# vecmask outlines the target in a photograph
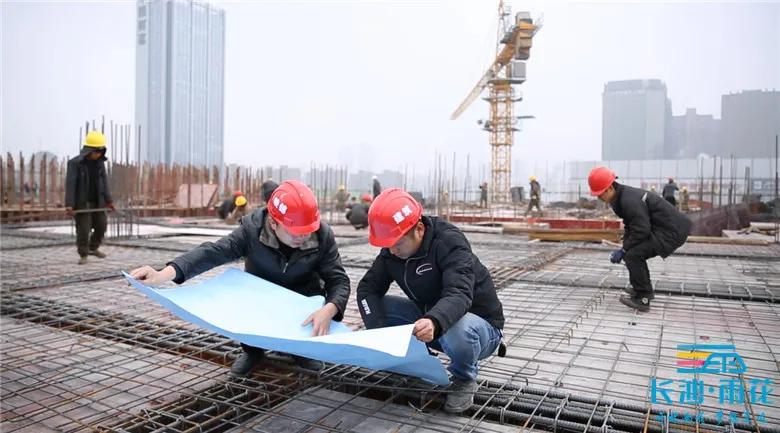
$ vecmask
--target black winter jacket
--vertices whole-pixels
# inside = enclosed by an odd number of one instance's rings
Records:
[[[368,214],[369,206],[364,203],[357,203],[352,205],[348,211],[346,216],[349,222],[354,226],[367,226],[368,222]]]
[[[662,191],[662,197],[666,199],[666,198],[671,197],[673,198],[676,191],[680,190],[679,189],[675,183],[667,183],[664,187]]]
[[[664,258],[668,256],[685,242],[690,232],[692,224],[690,219],[657,194],[629,186],[615,183],[617,196],[612,204],[613,211],[623,219],[625,230],[623,244],[623,249],[627,251],[648,239],[652,240],[659,255]]]
[[[358,285],[357,300],[360,312],[364,322],[369,328],[386,327],[387,322],[382,300],[393,280],[397,283],[409,299],[413,301],[427,317],[433,319],[436,325],[436,338],[446,333],[448,329],[468,312],[478,315],[499,329],[503,329],[504,321],[502,305],[497,296],[491,276],[486,268],[472,252],[470,245],[460,230],[453,225],[436,217],[423,216],[422,220],[426,228],[422,243],[418,251],[408,259],[402,259],[393,255],[384,247]]]
[[[97,182],[98,201],[94,204],[99,208],[104,208],[108,204],[113,202],[109,189],[107,176],[104,162],[107,160],[103,150],[103,155],[95,162],[98,164],[98,174],[97,179],[90,179],[86,156],[96,149],[84,146],[79,155],[69,160],[67,166],[65,192],[65,206],[75,209],[81,209],[86,208],[87,204],[91,199],[89,196],[89,190],[90,182]]]
[[[338,312],[334,319],[338,321],[342,319],[350,293],[350,281],[343,267],[332,230],[326,223],[322,222],[319,228],[302,247],[294,250],[288,261],[279,249],[279,241],[270,226],[267,215],[267,209],[256,209],[252,214],[240,218],[240,226],[231,233],[215,242],[206,242],[170,262],[178,272],[174,281],[179,284],[190,278],[215,267],[241,258],[245,258],[245,271],[306,296],[321,295],[338,307]]]

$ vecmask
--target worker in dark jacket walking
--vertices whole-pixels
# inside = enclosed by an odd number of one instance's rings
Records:
[[[472,252],[467,239],[457,227],[436,217],[422,216],[422,206],[405,191],[397,188],[391,188],[382,192],[374,201],[369,211],[369,243],[383,248],[358,285],[357,300],[364,323],[368,329],[409,324],[414,324],[414,336],[431,347],[447,354],[451,361],[449,367],[453,380],[445,407],[448,412],[459,413],[471,407],[478,386],[476,380],[479,360],[491,355],[500,345],[504,320],[502,305],[497,296],[492,279],[486,268]],[[392,281],[397,283],[408,298],[386,295]]]
[[[675,194],[678,190],[677,186],[673,179],[674,178],[669,178],[667,183],[664,187],[662,191],[662,197],[671,204],[676,207],[677,205]]]
[[[378,176],[373,176],[372,179],[372,183],[373,197],[374,199],[380,194],[382,190],[381,185],[377,177]]]
[[[613,252],[610,259],[613,264],[624,260],[628,270],[631,287],[628,291],[629,296],[621,296],[620,300],[623,304],[641,311],[648,311],[653,297],[653,289],[646,260],[656,256],[667,257],[684,244],[691,230],[692,222],[667,201],[648,191],[616,183],[617,176],[607,167],[596,167],[590,172],[588,180],[591,194],[610,205],[615,213],[623,219],[625,233],[622,248]]]
[[[132,270],[131,276],[152,285],[160,284],[171,280],[178,284],[210,269],[235,260],[243,258],[247,272],[306,296],[321,295],[325,297],[325,304],[309,316],[303,325],[313,324],[313,335],[328,335],[331,320],[341,321],[350,295],[350,281],[342,265],[333,233],[329,226],[321,221],[315,196],[307,186],[298,181],[285,181],[271,195],[266,207],[240,219],[240,226],[229,235],[213,243],[207,242],[176,258],[159,272],[148,266]],[[266,352],[262,349],[242,344],[244,351],[232,365],[231,372],[234,376],[245,377],[264,357]],[[321,362],[294,356],[294,361],[303,368],[318,370],[323,366]]]
[[[528,208],[525,214],[526,216],[532,212],[533,207],[536,207],[540,214],[542,214],[541,203],[541,187],[536,177],[532,175],[529,177],[530,195],[530,199],[529,203]]]
[[[87,263],[87,255],[93,255],[99,258],[105,258],[106,254],[99,250],[107,227],[107,218],[106,209],[115,210],[113,202],[109,189],[105,165],[106,141],[105,137],[102,133],[93,130],[88,133],[81,151],[79,155],[69,160],[67,167],[65,193],[65,204],[67,213],[74,216],[76,228],[77,250],[80,257],[78,264],[82,265]]]

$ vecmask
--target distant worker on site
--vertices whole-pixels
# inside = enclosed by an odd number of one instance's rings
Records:
[[[262,183],[261,188],[263,196],[263,202],[268,202],[272,194],[279,186],[279,184],[273,180],[273,178],[269,176],[266,180]]]
[[[530,193],[530,199],[528,208],[525,215],[527,215],[532,212],[533,207],[536,207],[540,214],[542,213],[541,204],[541,187],[536,177],[533,175],[529,177]]]
[[[226,219],[226,223],[231,225],[238,224],[240,219],[245,216],[251,214],[253,210],[251,206],[249,205],[246,197],[242,195],[235,198],[234,202],[235,206],[234,210],[230,214]]]
[[[676,207],[677,203],[675,198],[675,194],[678,188],[673,179],[670,177],[667,184],[664,187],[662,191],[662,197],[671,204]]]
[[[681,211],[685,212],[689,212],[690,210],[689,199],[689,192],[687,187],[683,186],[681,190],[680,197],[680,207]]]
[[[422,207],[406,190],[390,188],[381,193],[371,205],[368,216],[370,245],[383,248],[357,287],[357,301],[362,318],[368,329],[410,324],[414,324],[413,336],[431,347],[447,354],[451,361],[448,368],[452,375],[452,381],[446,401],[445,410],[452,413],[460,413],[471,407],[477,388],[478,360],[488,357],[500,346],[504,321],[503,310],[488,270],[472,252],[469,242],[457,227],[437,217],[422,215]],[[392,281],[398,284],[407,297],[386,295]]]
[[[487,182],[483,182],[479,187],[480,191],[480,208],[487,208],[488,206],[488,184]]]
[[[623,259],[628,270],[631,288],[627,289],[629,296],[620,296],[620,303],[640,311],[648,311],[653,297],[653,288],[646,260],[656,256],[667,257],[684,244],[691,230],[692,222],[667,201],[656,194],[616,182],[617,176],[607,167],[596,167],[590,173],[588,179],[591,194],[611,206],[613,210],[623,221],[625,231],[622,248],[611,253],[610,262],[617,264]]]
[[[350,281],[343,267],[332,230],[328,225],[320,220],[320,214],[315,196],[307,186],[298,181],[284,181],[272,194],[265,208],[258,209],[240,220],[240,226],[230,234],[213,243],[207,242],[176,258],[161,270],[157,271],[149,266],[144,266],[130,272],[132,277],[151,285],[157,285],[170,281],[180,284],[193,277],[218,266],[243,258],[245,271],[264,279],[306,296],[321,295],[325,297],[325,304],[310,315],[302,325],[313,324],[312,336],[328,335],[331,320],[341,321],[350,295]],[[263,349],[242,344],[243,352],[231,366],[231,375],[244,378],[266,356]],[[300,367],[318,371],[323,366],[321,362],[293,355],[294,362]],[[258,320],[262,320],[262,306],[258,306]]]
[[[374,199],[381,193],[382,189],[379,181],[376,175],[372,177],[373,183],[373,187],[372,185],[373,191],[373,197]]]
[[[368,227],[368,213],[372,198],[370,194],[366,193],[361,196],[361,202],[352,204],[350,208],[346,213],[346,217],[352,226],[357,230]]]
[[[237,190],[232,193],[231,197],[224,200],[217,209],[217,213],[220,219],[224,220],[232,213],[235,208],[235,200],[239,197],[244,195],[242,191]]]
[[[336,205],[336,212],[344,212],[346,208],[346,205],[350,195],[346,190],[345,185],[341,184],[338,189],[335,195]]]
[[[86,136],[83,146],[79,155],[69,160],[67,166],[65,190],[65,203],[67,214],[74,216],[76,228],[77,250],[80,257],[78,265],[87,264],[89,254],[104,259],[107,255],[99,250],[107,228],[107,216],[106,209],[115,210],[112,198],[110,193],[105,165],[106,157],[106,137],[100,132],[92,130]]]

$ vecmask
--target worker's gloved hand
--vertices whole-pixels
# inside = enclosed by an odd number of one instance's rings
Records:
[[[74,211],[72,207],[66,207],[65,211],[68,217],[73,217],[74,215]]]
[[[110,209],[112,212],[116,211],[115,204],[114,206],[113,202],[110,202],[106,204],[106,207]]]
[[[626,253],[623,249],[618,249],[620,250],[616,250],[611,253],[610,260],[611,262],[616,264],[621,262]]]

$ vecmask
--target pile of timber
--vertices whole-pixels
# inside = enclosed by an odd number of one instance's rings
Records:
[[[556,241],[560,242],[569,241],[598,242],[606,241],[611,242],[618,242],[621,238],[623,230],[617,229],[539,229],[528,231],[529,240],[538,239],[542,241]]]

